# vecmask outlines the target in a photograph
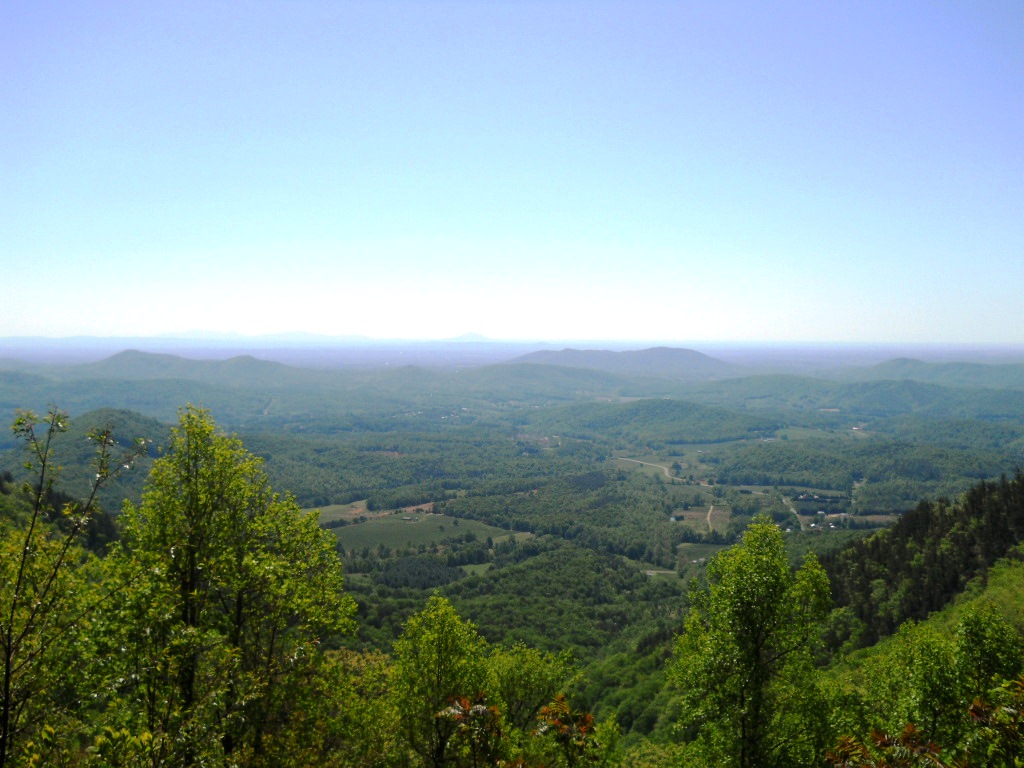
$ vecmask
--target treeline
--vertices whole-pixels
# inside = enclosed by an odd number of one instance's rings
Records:
[[[526,450],[508,431],[485,426],[465,426],[434,433],[408,431],[392,433],[365,433],[343,436],[267,433],[247,434],[244,439],[253,452],[267,459],[267,472],[274,485],[291,488],[302,506],[315,507],[367,499],[370,509],[390,509],[446,499],[469,487],[477,488],[497,484],[524,488],[555,475],[579,473],[593,464],[598,454],[590,447],[575,445],[543,452]]]
[[[553,408],[531,415],[529,419],[530,428],[543,434],[557,434],[568,437],[627,445],[659,446],[722,442],[769,436],[783,425],[780,421],[727,409],[667,398],[650,398],[626,403],[580,403]]]
[[[920,498],[959,494],[981,479],[998,476],[1016,468],[1016,462],[1004,453],[922,445],[876,437],[864,440],[820,438],[740,445],[716,452],[710,459],[717,482],[737,485],[800,486],[850,492],[853,488],[853,510],[860,513],[901,512],[915,504]]]
[[[967,582],[990,567],[1024,537],[1024,475],[1019,472],[1012,480],[1004,476],[997,482],[981,481],[958,500],[923,501],[914,509],[904,514],[893,526],[850,544],[847,548],[826,556],[823,562],[829,574],[836,606],[845,609],[848,621],[834,641],[848,647],[865,647],[892,633],[907,619],[924,619],[965,588]]]

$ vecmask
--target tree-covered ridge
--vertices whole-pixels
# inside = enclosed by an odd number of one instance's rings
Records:
[[[1024,389],[1024,365],[1017,363],[992,364],[957,362],[934,363],[908,358],[899,358],[868,367],[836,372],[837,376],[849,381],[894,380],[912,380],[949,386],[1000,389]]]
[[[97,506],[108,515],[117,515],[125,499],[139,500],[143,484],[158,450],[165,447],[170,430],[167,424],[129,410],[105,408],[83,414],[67,420],[67,431],[52,446],[54,463],[61,467],[61,491],[74,498],[87,498],[96,476],[92,464],[94,449],[87,435],[105,430],[117,445],[131,446],[135,437],[145,436],[144,450],[134,457],[129,468],[108,478],[96,493]],[[0,469],[23,476],[20,451],[11,451],[0,459]]]
[[[854,490],[852,512],[859,513],[888,511],[899,512],[912,506],[923,496],[937,497],[955,495],[979,480],[1011,472],[1019,463],[997,450],[963,449],[908,442],[883,436],[872,439],[842,441],[816,437],[801,441],[780,441],[742,445],[722,454],[715,466],[717,482],[734,485],[807,486],[842,491]]]
[[[414,420],[422,425],[441,426],[442,417],[468,410],[492,413],[522,404],[539,405],[605,397],[669,395],[673,389],[672,383],[584,369],[529,365],[495,365],[459,370],[409,366],[393,368],[324,371],[291,367],[247,357],[221,361],[189,360],[175,356],[125,353],[98,363],[72,366],[26,366],[22,369],[0,370],[0,407],[9,412],[21,406],[44,410],[48,403],[61,402],[76,413],[101,408],[126,408],[171,422],[182,400],[198,402],[216,411],[230,428],[290,429],[300,422],[303,429],[317,431],[320,422],[329,429],[346,428],[364,418]]]
[[[826,556],[823,561],[831,580],[836,605],[847,610],[854,619],[837,640],[857,646],[868,645],[893,632],[908,619],[923,619],[961,592],[973,577],[989,568],[1024,537],[1024,475],[1018,473],[1013,479],[1003,478],[995,482],[981,481],[955,503],[943,498],[935,502],[923,501],[913,510],[904,514],[893,526],[851,544],[845,549]]]
[[[582,368],[640,376],[646,376],[686,381],[731,378],[748,374],[745,367],[723,361],[693,350],[664,347],[657,347],[643,350],[614,352],[605,350],[564,349],[559,351],[549,350],[534,352],[518,358],[512,362]]]
[[[976,365],[982,386],[968,386],[955,378],[917,381],[895,375],[856,383],[805,375],[781,374],[721,377],[712,382],[693,383],[644,375],[642,370],[625,366],[615,372],[590,368],[516,363],[474,367],[458,370],[409,366],[399,368],[311,370],[245,357],[222,360],[189,360],[174,356],[127,352],[100,362],[73,366],[9,365],[0,370],[0,406],[9,412],[18,407],[45,408],[48,403],[59,402],[78,413],[102,407],[127,408],[171,422],[183,398],[213,408],[227,426],[279,429],[300,423],[315,431],[315,421],[348,429],[349,417],[387,419],[421,411],[419,422],[435,424],[442,414],[467,410],[494,415],[522,405],[541,406],[606,398],[670,398],[749,411],[798,414],[808,423],[828,424],[847,417],[877,419],[912,413],[928,419],[1020,420],[1024,415],[1023,385],[1012,368]],[[646,350],[636,355],[670,356],[687,350]],[[1008,370],[1004,375],[981,375]]]
[[[993,421],[1012,419],[1019,420],[1024,412],[1024,393],[1020,389],[960,387],[907,380],[882,380],[847,383],[812,377],[788,375],[761,375],[708,384],[690,385],[680,388],[676,396],[702,403],[770,413],[791,411],[805,414],[809,423],[827,424],[850,416],[863,419],[889,418],[901,414],[912,414],[930,419],[979,419]]]
[[[665,444],[712,443],[770,436],[781,426],[781,422],[749,414],[672,399],[656,398],[623,403],[580,403],[549,410],[529,420],[531,429],[583,439],[599,437],[604,440],[621,441],[632,444],[640,441]]]

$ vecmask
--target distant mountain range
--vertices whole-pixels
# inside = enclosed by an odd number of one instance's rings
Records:
[[[455,339],[423,341],[381,340],[353,336],[345,337],[321,336],[309,334],[285,334],[254,337],[206,335],[197,333],[185,336],[135,337],[88,337],[58,338],[34,337],[0,337],[0,368],[11,368],[25,362],[59,364],[95,362],[129,349],[155,354],[168,354],[190,359],[216,360],[245,355],[308,368],[379,367],[391,365],[472,366],[499,363],[546,345],[536,343],[493,341],[473,333]]]

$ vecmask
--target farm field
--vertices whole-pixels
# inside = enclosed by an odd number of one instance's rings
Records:
[[[731,508],[725,504],[711,504],[707,506],[699,506],[684,510],[679,510],[673,513],[673,519],[677,522],[688,526],[698,533],[708,533],[717,532],[723,534],[727,532],[731,516]]]
[[[699,543],[682,543],[679,548],[681,558],[690,564],[695,564],[707,561],[726,548],[726,545],[722,545]]]
[[[302,510],[306,512],[317,512],[320,524],[325,526],[331,523],[342,521],[347,523],[368,515],[366,500],[361,500],[346,504],[333,504],[318,508]]]

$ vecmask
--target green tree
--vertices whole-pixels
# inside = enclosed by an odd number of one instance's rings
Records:
[[[812,554],[794,574],[788,562],[780,529],[763,515],[747,528],[740,543],[713,559],[707,569],[708,586],[693,588],[691,606],[668,673],[683,694],[683,730],[710,764],[757,768],[810,764],[826,736],[814,717],[821,712],[810,656],[830,603],[828,578]]]
[[[992,609],[972,610],[965,613],[950,636],[929,624],[904,623],[882,652],[871,658],[865,666],[866,698],[874,703],[870,724],[881,732],[895,733],[909,723],[926,739],[940,742],[950,749],[959,748],[975,727],[969,712],[972,703],[988,696],[992,688],[1019,675],[1024,668],[1024,656],[1020,634]]]
[[[1024,637],[1001,615],[992,607],[982,607],[967,611],[957,625],[955,631],[955,652],[959,677],[967,703],[987,693],[992,685],[1015,678],[1024,672]]]
[[[77,709],[86,693],[85,666],[89,656],[84,650],[94,612],[109,593],[85,576],[88,557],[79,546],[94,509],[96,495],[105,482],[130,465],[139,451],[136,446],[117,456],[109,428],[88,434],[97,449],[93,459],[93,479],[88,497],[80,503],[69,501],[54,509],[58,471],[53,459],[54,443],[68,429],[68,414],[53,407],[43,419],[30,411],[19,411],[12,427],[15,437],[24,443],[30,455],[25,465],[34,478],[23,487],[27,500],[24,520],[0,520],[0,666],[0,767],[8,765],[27,742],[54,744],[56,729],[68,712]]]
[[[487,662],[490,680],[489,687],[500,703],[507,724],[518,731],[525,732],[535,725],[538,714],[543,707],[553,701],[558,693],[563,693],[576,675],[570,653],[565,652],[557,654],[536,649],[517,642],[510,648],[496,647],[492,650]]]
[[[966,713],[966,704],[962,699],[953,640],[929,626],[905,622],[891,641],[885,653],[872,659],[867,666],[868,699],[876,703],[875,722],[886,733],[896,733],[908,723],[913,723],[924,738],[933,739],[940,736],[948,743],[953,743],[962,730]]]
[[[133,589],[124,591],[110,619],[111,653],[118,656],[126,682],[117,692],[112,708],[135,719],[122,724],[151,733],[151,763],[188,766],[207,758],[259,765],[274,762],[266,747],[294,716],[294,690],[316,657],[316,643],[325,636],[351,630],[354,602],[343,593],[341,568],[331,534],[319,528],[315,515],[303,515],[293,500],[271,491],[259,458],[249,453],[237,438],[220,433],[208,411],[189,406],[182,410],[165,454],[154,463],[139,507],[125,504],[123,545],[109,557],[112,578],[133,581]]]
[[[287,727],[266,741],[266,753],[274,755],[276,763],[293,768],[383,768],[394,765],[397,746],[396,717],[389,692],[390,660],[379,651],[359,652],[348,650],[329,650],[319,655],[316,663],[309,666],[301,683],[292,688],[293,714]]]
[[[394,646],[394,677],[392,686],[401,734],[406,746],[421,765],[439,768],[455,764],[455,756],[450,748],[461,722],[458,718],[439,716],[462,699],[476,700],[484,692],[486,681],[486,643],[471,623],[462,620],[448,601],[441,596],[433,595],[423,610],[409,619]]]

